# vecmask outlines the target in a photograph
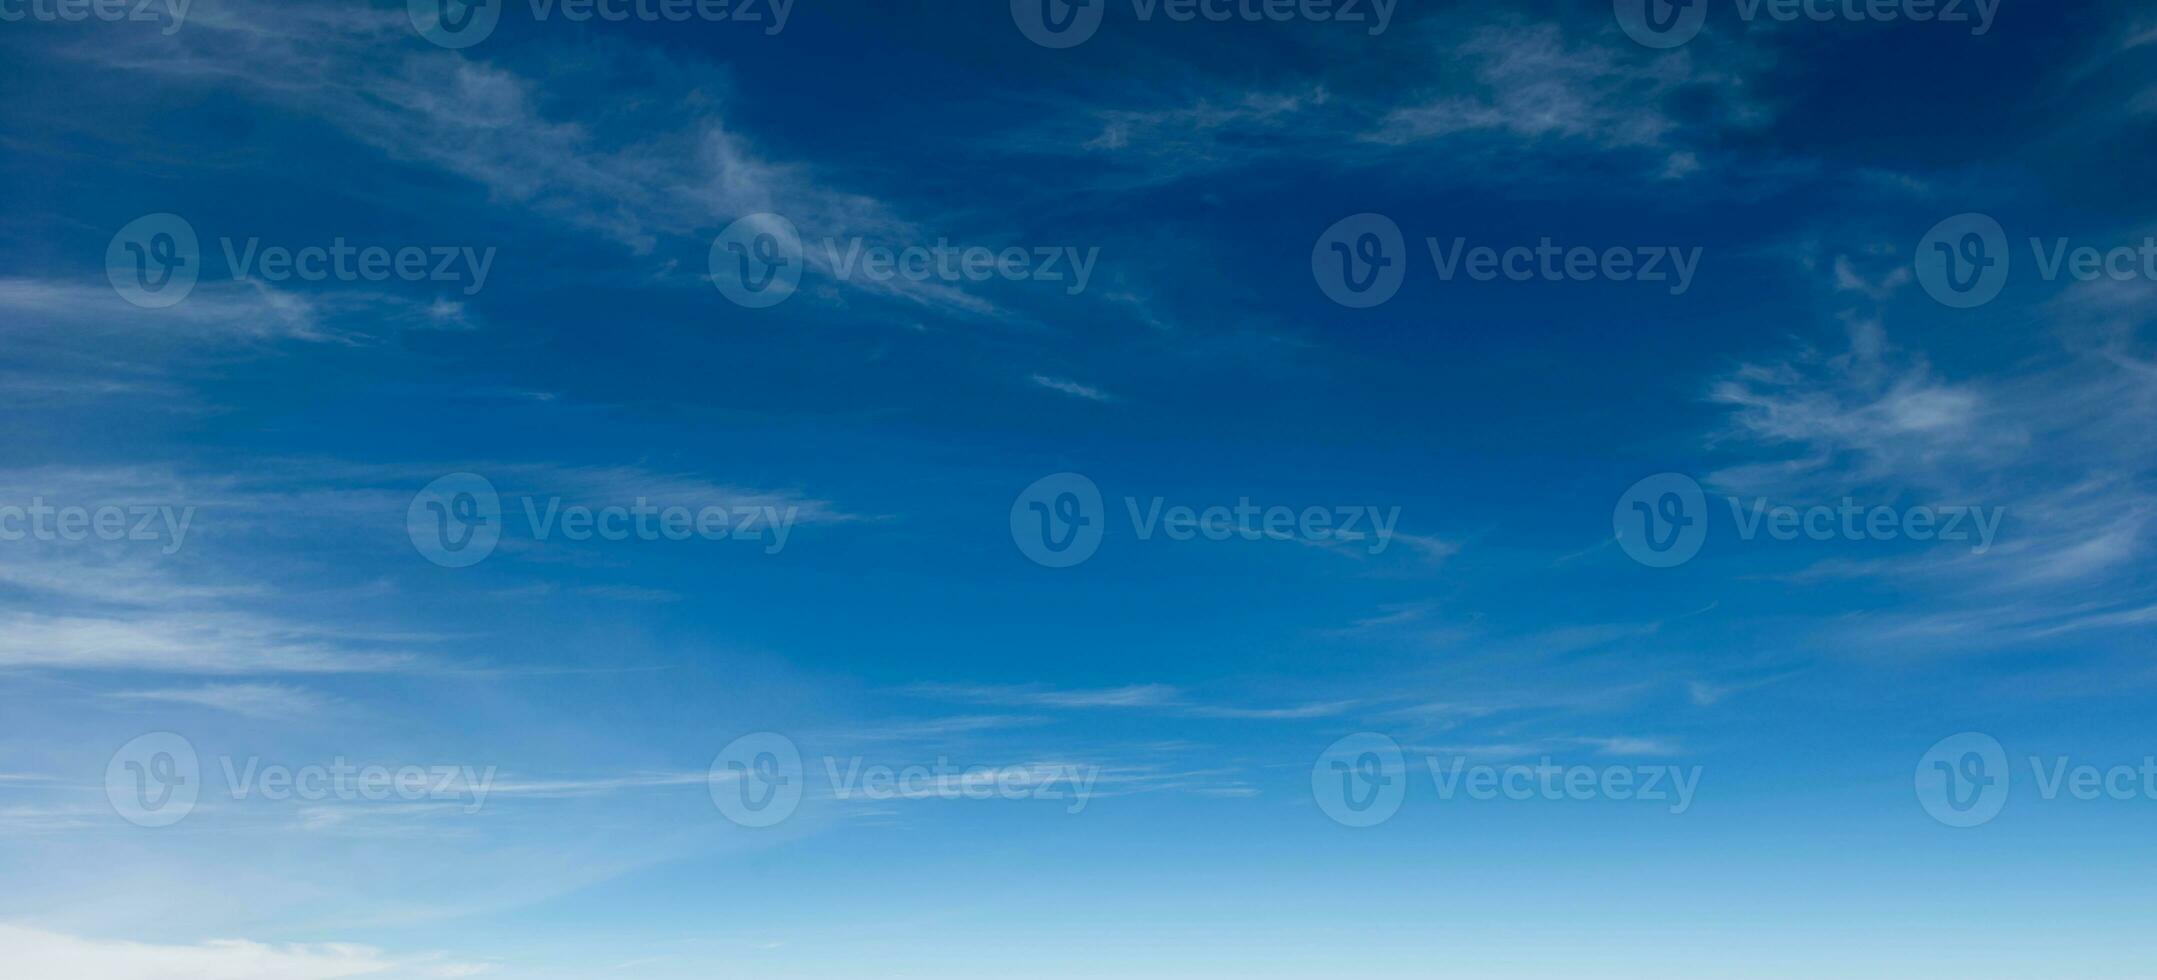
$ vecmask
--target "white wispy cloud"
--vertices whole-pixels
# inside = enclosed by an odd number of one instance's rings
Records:
[[[1766,110],[1748,93],[1747,80],[1761,68],[1758,52],[1739,46],[1706,51],[1648,52],[1616,35],[1605,22],[1528,24],[1510,16],[1465,11],[1440,13],[1418,25],[1416,57],[1399,66],[1398,79],[1376,91],[1333,83],[1326,75],[1255,91],[1241,80],[1181,86],[1164,95],[1149,91],[1117,106],[1049,110],[1045,123],[1001,142],[1014,153],[1083,156],[1109,165],[1104,184],[1163,184],[1279,159],[1361,165],[1443,151],[1451,157],[1584,151],[1640,154],[1648,175],[1678,181],[1705,170],[1705,149],[1726,132],[1754,129],[1766,120]],[[1517,166],[1496,176],[1519,176]]]
[[[1871,505],[1986,507],[2001,514],[1998,539],[1980,555],[1969,549],[1886,549],[1816,563],[1782,577],[1799,585],[1860,576],[1903,585],[1916,601],[1898,612],[1854,617],[1843,624],[1869,647],[1896,642],[1987,645],[2134,625],[2118,608],[2140,608],[2157,596],[2114,575],[2147,554],[2157,495],[2146,489],[2157,436],[2138,420],[2157,407],[2157,379],[2133,339],[2144,320],[2114,284],[2072,287],[2047,306],[2060,348],[1988,374],[1949,378],[1922,354],[1895,346],[1880,320],[1859,310],[1843,316],[1848,344],[1834,353],[1803,347],[1782,358],[1743,364],[1710,386],[1709,401],[1729,408],[1728,427],[1711,439],[1717,447],[1749,458],[1709,473],[1704,481],[1717,490],[1803,506],[1850,497]],[[1873,295],[1877,290],[1845,289],[1846,268],[1833,269],[1838,291]]]
[[[826,737],[839,740],[878,741],[929,741],[1040,724],[1045,720],[1039,716],[1002,714],[998,715],[964,715],[888,722],[821,733]]]
[[[959,685],[926,683],[909,686],[905,691],[919,697],[1019,706],[1074,709],[1099,708],[1141,708],[1170,706],[1182,703],[1180,692],[1167,685],[1149,684],[1093,689],[1057,689],[1034,685]]]
[[[806,264],[829,276],[833,266],[818,242],[828,239],[902,244],[936,240],[872,196],[839,189],[811,165],[774,159],[726,120],[731,87],[720,70],[646,51],[592,47],[555,63],[555,82],[605,87],[611,71],[664,76],[679,100],[613,107],[635,115],[637,125],[574,116],[536,79],[446,50],[416,51],[403,41],[411,31],[401,8],[355,8],[324,14],[246,0],[202,0],[184,32],[149,43],[116,42],[70,49],[70,54],[110,70],[160,77],[173,84],[228,87],[243,95],[309,114],[397,160],[436,168],[484,187],[489,200],[612,239],[635,254],[709,237],[734,218],[765,211],[783,214],[802,231]],[[951,315],[996,318],[1013,316],[997,303],[947,282],[834,275],[838,287],[894,298]],[[302,77],[335,77],[337,85],[294,85]]]
[[[1482,684],[1439,701],[1414,698],[1383,711],[1381,717],[1403,720],[1435,730],[1448,730],[1481,720],[1507,716],[1595,714],[1608,712],[1634,702],[1656,687],[1651,681],[1633,681],[1572,689],[1547,687],[1531,690]],[[1394,701],[1402,700],[1397,692]]]
[[[415,654],[393,648],[361,649],[340,635],[268,617],[236,612],[153,612],[139,615],[53,616],[19,611],[0,613],[0,666],[82,670],[143,670],[207,674],[372,672],[409,669],[420,661]]]
[[[2137,457],[2149,437],[2134,431],[2114,409],[2151,401],[2157,387],[2114,356],[2077,356],[2070,364],[2004,379],[1954,381],[1940,377],[1922,357],[1893,349],[1877,321],[1852,320],[1849,350],[1829,356],[1807,350],[1779,363],[1745,365],[1711,388],[1710,400],[1730,407],[1733,429],[1723,439],[1786,450],[1770,461],[1735,465],[1709,474],[1710,483],[1737,493],[1781,493],[1806,499],[1888,486],[1926,494],[1936,503],[1994,502],[2009,507],[2018,523],[2034,520],[2046,526],[2048,541],[2017,561],[2023,573],[2083,566],[2074,556],[2118,555],[2151,508],[2151,500],[2129,477],[2147,464]],[[2003,547],[2031,549],[2026,540]]]
[[[1382,604],[1378,613],[1356,619],[1349,626],[1337,632],[1345,634],[1401,626],[1421,622],[1427,619],[1438,607],[1437,602],[1425,600],[1414,602]]]
[[[1792,671],[1774,674],[1769,676],[1738,680],[1717,681],[1693,680],[1686,683],[1687,697],[1696,705],[1704,707],[1715,705],[1736,694],[1769,686],[1796,676],[1798,672]]]
[[[1420,143],[1463,133],[1500,132],[1525,141],[1568,140],[1609,148],[1649,148],[1666,146],[1680,126],[1665,104],[1678,87],[1702,84],[1688,58],[1647,58],[1607,38],[1568,38],[1566,30],[1557,24],[1488,26],[1472,32],[1449,51],[1450,60],[1470,66],[1472,86],[1460,86],[1422,102],[1388,111],[1364,138],[1390,144]]]
[[[290,338],[318,342],[337,338],[325,329],[322,301],[250,281],[211,280],[198,283],[183,302],[165,308],[147,309],[129,304],[107,284],[0,277],[0,320],[9,335],[18,336],[34,328],[59,328],[107,333],[123,330],[151,332],[171,340]]]
[[[1347,712],[1363,703],[1352,698],[1276,708],[1249,708],[1197,705],[1190,707],[1187,712],[1194,717],[1234,719],[1269,720],[1294,720],[1333,717]]]
[[[1837,255],[1832,263],[1837,290],[1858,292],[1875,301],[1887,301],[1903,286],[1907,285],[1912,279],[1910,266],[1905,262],[1898,262],[1876,279],[1869,279],[1860,273],[1847,255]]]
[[[718,481],[704,476],[632,466],[572,466],[507,462],[498,464],[468,464],[494,481],[504,494],[559,495],[567,500],[595,505],[627,505],[641,498],[656,506],[706,507],[711,506],[770,508],[782,512],[793,511],[795,523],[840,523],[864,520],[862,515],[849,513],[830,501],[787,490],[760,488]]]
[[[1678,754],[1683,750],[1675,740],[1660,737],[1638,736],[1584,736],[1577,740],[1604,755],[1623,756],[1665,756]]]
[[[197,980],[333,980],[356,977],[409,978],[452,978],[474,976],[486,971],[487,964],[455,960],[439,954],[396,956],[372,947],[346,943],[274,944],[218,938],[192,945],[148,943],[113,939],[93,939],[19,925],[0,924],[0,972],[20,978],[67,978],[71,980],[169,980],[181,976]]]
[[[541,778],[523,778],[507,775],[499,777],[486,787],[488,795],[523,796],[546,798],[605,795],[624,791],[706,785],[711,775],[706,770],[639,772],[616,776]]]
[[[2021,454],[2031,438],[2021,419],[2001,412],[1984,387],[1942,379],[1921,356],[1897,357],[1878,322],[1854,318],[1848,322],[1849,348],[1833,355],[1805,349],[1784,361],[1744,365],[1711,387],[1709,400],[1730,408],[1733,438],[1796,450],[1770,462],[1741,464],[1710,473],[1710,482],[1737,493],[1813,485],[1808,489],[1895,477],[1939,484],[1957,467],[1999,464]]]
[[[1506,760],[1558,755],[1585,750],[1596,755],[1622,757],[1668,757],[1681,755],[1686,751],[1678,741],[1656,736],[1596,736],[1564,735],[1505,741],[1452,743],[1412,747],[1417,754],[1488,760]]]
[[[1393,541],[1409,546],[1410,553],[1418,556],[1429,562],[1436,563],[1451,557],[1459,552],[1462,546],[1460,542],[1433,535],[1394,532],[1391,537]]]
[[[9,558],[0,571],[0,666],[43,669],[146,670],[191,674],[308,673],[403,670],[418,665],[421,637],[376,635],[315,620],[300,622],[263,608],[279,591],[180,545],[207,534],[205,511],[242,515],[248,527],[278,519],[309,525],[336,514],[333,509],[293,508],[290,498],[251,491],[240,477],[191,474],[163,464],[121,466],[50,466],[0,470],[0,504],[137,508],[152,516],[153,540],[22,540],[8,543]],[[232,706],[271,692],[231,688],[221,692]],[[183,700],[172,691],[161,691],[167,701]],[[207,706],[214,690],[197,701]]]
[[[148,310],[126,303],[101,277],[94,282],[0,276],[0,401],[22,408],[75,408],[108,404],[172,415],[208,415],[222,411],[229,393],[212,384],[229,373],[229,362],[237,357],[282,355],[299,346],[355,347],[381,344],[409,329],[469,329],[476,319],[459,308],[366,288],[331,285],[304,293],[280,289],[261,282],[205,278],[177,305]]]
[[[261,460],[244,471],[209,473],[172,465],[58,466],[0,469],[0,504],[135,508],[173,519],[156,521],[157,540],[13,541],[0,568],[0,667],[103,670],[147,670],[209,674],[408,671],[432,665],[424,651],[438,639],[291,619],[271,608],[272,600],[291,594],[290,582],[273,588],[246,555],[268,553],[313,535],[373,530],[384,540],[401,541],[411,495],[444,472],[475,467],[496,481],[508,501],[518,494],[593,506],[619,505],[754,508],[802,526],[864,520],[829,501],[791,491],[749,487],[692,474],[634,467],[512,463],[444,465],[363,464],[318,460]],[[576,594],[621,601],[672,602],[681,597],[672,591],[618,583],[577,586]],[[268,692],[230,688],[201,696],[237,699]],[[192,543],[214,535],[220,546],[209,550]],[[166,690],[161,700],[185,700]],[[175,527],[187,536],[181,548]]]
[[[1082,399],[1100,402],[1110,402],[1116,400],[1113,396],[1095,387],[1068,380],[1051,377],[1036,373],[1030,376],[1033,383],[1040,387]]]
[[[112,692],[109,697],[126,701],[193,705],[255,718],[270,719],[288,719],[316,714],[328,705],[325,699],[311,691],[289,685],[269,684],[210,684],[193,687],[127,690]]]
[[[1089,689],[1061,689],[1035,685],[980,685],[918,684],[905,688],[906,693],[923,698],[986,704],[1074,710],[1145,710],[1165,712],[1190,717],[1261,720],[1287,720],[1326,717],[1342,713],[1357,705],[1354,700],[1325,701],[1280,707],[1258,708],[1202,703],[1188,698],[1181,690],[1169,685],[1149,684]]]

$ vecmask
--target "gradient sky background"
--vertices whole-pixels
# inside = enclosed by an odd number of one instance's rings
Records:
[[[1960,24],[1747,21],[1720,3],[1692,43],[1660,51],[1630,41],[1605,3],[1403,4],[1389,26],[1140,21],[1120,2],[1087,44],[1053,51],[1029,42],[1004,4],[797,3],[776,35],[764,23],[540,23],[518,2],[480,45],[451,51],[421,38],[401,5],[196,0],[175,33],[147,23],[0,23],[0,502],[196,507],[185,544],[0,541],[0,971],[20,976],[380,977],[2150,976],[2156,800],[2039,799],[2025,758],[2136,765],[2152,754],[2154,282],[2045,280],[2026,239],[2137,246],[2157,227],[2157,17],[2136,3],[2007,1],[1982,37]],[[793,505],[802,518],[777,554],[743,541],[538,542],[514,520],[495,555],[472,568],[439,568],[413,549],[405,509],[430,480],[478,472],[509,497]],[[738,308],[707,277],[713,236],[752,212],[785,213],[809,239],[1099,248],[1087,290],[1027,281],[884,289],[812,266],[782,306]],[[106,765],[130,738],[164,730],[214,760],[498,767],[484,807],[205,798],[175,826],[134,827],[106,801]],[[1382,732],[1418,758],[1701,767],[1699,795],[1682,815],[1649,801],[1443,801],[1425,778],[1379,827],[1341,827],[1313,801],[1312,764],[1339,737]],[[2005,507],[1995,544],[1741,540],[1719,502],[1700,556],[1674,569],[1643,567],[1613,541],[1612,509],[1637,479],[1668,471],[1749,501]],[[1040,568],[1013,546],[1008,511],[1031,482],[1083,472],[1111,501],[1401,508],[1393,544],[1138,540],[1126,520],[1077,568]],[[235,283],[214,241],[496,248],[483,290],[430,282]],[[1702,249],[1685,295],[1639,282],[1440,282],[1422,240]],[[824,756],[882,764],[1099,766],[1092,801],[836,800],[817,786]],[[732,739],[781,732],[811,761],[808,798],[778,827],[740,828],[715,810],[705,773]],[[2016,263],[1999,299],[1970,311],[1937,304],[1915,280],[1912,252],[1936,222],[1976,210],[2006,227]],[[171,211],[203,237],[203,280],[179,307],[138,310],[106,284],[106,245],[130,220]],[[1927,816],[1912,775],[1934,742],[1969,730],[1999,739],[2019,780],[1997,820],[1958,830]],[[1312,280],[1312,243],[1356,212],[1388,214],[1410,240],[1402,292],[1372,310],[1335,306]]]

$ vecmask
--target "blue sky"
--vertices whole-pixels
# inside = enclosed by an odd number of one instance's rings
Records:
[[[2079,795],[2051,773],[2146,766],[2157,584],[2150,573],[2157,199],[2145,176],[2157,115],[2157,19],[2133,3],[1964,4],[1969,20],[1915,22],[1711,2],[1686,36],[1628,34],[1627,3],[1402,4],[1384,19],[1196,17],[1126,0],[1058,48],[1029,39],[1030,4],[734,4],[719,18],[590,20],[516,0],[469,46],[438,45],[430,5],[200,0],[146,21],[62,17],[54,0],[4,0],[0,49],[0,832],[0,972],[27,977],[1127,977],[2148,976],[2153,778]],[[1662,791],[1474,797],[1446,771],[1667,778]],[[981,275],[875,273],[860,257],[940,248],[1024,259]],[[347,264],[289,276],[274,254],[349,248]],[[402,789],[335,776],[343,767],[423,774]],[[1399,285],[1339,293],[1375,257]],[[1578,269],[1502,257],[1547,242]]]

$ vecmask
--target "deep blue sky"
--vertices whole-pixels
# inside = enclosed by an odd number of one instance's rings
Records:
[[[1063,51],[1030,42],[1006,4],[794,3],[785,23],[573,23],[510,1],[491,35],[461,50],[430,43],[402,5],[195,0],[180,23],[0,22],[0,538],[32,504],[191,514],[181,540],[0,539],[0,961],[12,975],[278,977],[1441,976],[2147,976],[2151,798],[2043,798],[2029,760],[2110,767],[2149,759],[2152,470],[2157,267],[2088,283],[2044,274],[2031,247],[2141,248],[2157,226],[2148,162],[2157,115],[2157,19],[2133,3],[2004,1],[1990,25],[1752,19],[1714,2],[1696,39],[1662,50],[1634,42],[1606,3],[1403,4],[1389,24],[1173,22],[1112,1],[1096,35]],[[487,802],[232,799],[222,765],[495,766]],[[1441,799],[1423,760],[1697,771],[1684,812],[1644,800]],[[939,243],[1094,253],[1089,282],[873,283],[832,269],[822,249]],[[532,533],[522,503],[626,507],[641,496],[667,505],[794,508],[787,539],[578,541]],[[485,281],[236,281],[222,249],[223,244],[492,250]],[[833,798],[824,765],[824,761],[1092,772],[1090,801]],[[1697,253],[1690,282],[1442,280],[1426,243]],[[1973,506],[2000,519],[1988,544],[1742,535],[1728,502],[1804,508],[1847,500],[1898,514]],[[1142,539],[1125,510],[1238,504],[1398,513],[1389,538]],[[709,272],[715,237],[763,213],[784,215],[807,245],[796,293],[766,310],[730,303]],[[1311,261],[1330,226],[1362,212],[1386,216],[1406,238],[1399,294],[1364,310],[1329,301]],[[743,827],[715,807],[714,756],[759,731],[798,747],[806,795],[777,827]],[[1940,740],[1971,731],[2004,745],[2015,786],[1994,820],[1946,827],[1915,788]],[[1105,499],[1099,552],[1068,569],[1030,562],[1010,516],[1029,485],[1082,473]],[[494,553],[469,568],[431,563],[408,521],[438,477],[483,476],[510,515]],[[1333,821],[1312,776],[1338,738],[1386,736],[1409,760],[1399,814],[1367,829]],[[1643,565],[1613,533],[1637,480],[1673,472],[1703,487],[1705,544],[1675,568]],[[201,802],[172,826],[134,826],[107,796],[138,735],[181,736],[200,764]],[[106,269],[136,220],[169,213],[196,234],[198,283],[172,307],[131,306]],[[1972,211],[1999,222],[2012,260],[1994,300],[1963,310],[1934,299],[1928,234]]]

